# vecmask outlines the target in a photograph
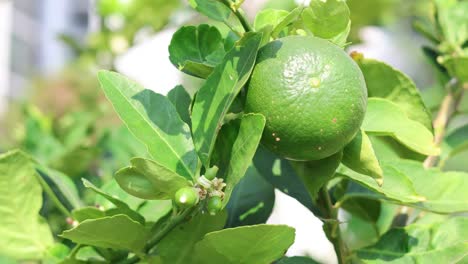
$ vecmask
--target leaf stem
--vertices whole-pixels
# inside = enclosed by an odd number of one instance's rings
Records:
[[[230,9],[238,19],[245,31],[246,32],[250,32],[254,31],[252,27],[248,21],[246,17],[245,12],[237,5],[239,4],[234,3],[230,0],[221,0],[221,2],[229,8],[231,8]]]
[[[346,246],[341,236],[338,217],[338,208],[334,207],[332,203],[326,185],[320,189],[319,194],[319,201],[321,204],[324,211],[324,215],[326,219],[324,222],[324,230],[328,238],[333,245],[336,253],[339,264],[345,264],[348,254]]]
[[[178,225],[184,221],[187,217],[189,215],[197,208],[199,207],[196,206],[189,209],[187,209],[181,213],[177,215],[171,217],[171,218],[164,226],[160,231],[155,234],[155,236],[150,239],[146,244],[144,251],[148,255],[158,243],[171,231]],[[132,264],[137,263],[140,261],[140,257],[136,255],[132,257],[121,262],[119,263],[122,264]]]
[[[39,173],[36,173],[36,177],[38,180],[44,191],[49,197],[51,200],[56,206],[64,215],[68,217],[72,217],[72,215],[70,211],[64,206],[60,200]]]

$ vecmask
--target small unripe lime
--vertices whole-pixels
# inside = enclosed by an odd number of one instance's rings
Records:
[[[175,195],[175,201],[178,206],[182,208],[190,208],[197,204],[199,200],[199,196],[197,190],[192,187],[185,187],[178,190]]]
[[[221,197],[217,196],[213,196],[209,198],[207,202],[207,208],[208,212],[210,215],[214,215],[219,212],[222,208],[222,201]]]
[[[359,130],[364,117],[367,103],[367,91],[364,77],[357,64],[339,47],[326,40],[310,36],[288,36],[271,42],[260,49],[257,58],[257,63],[252,74],[247,91],[246,108],[247,112],[260,113],[266,117],[266,124],[262,140],[262,144],[274,152],[287,159],[304,161],[324,159],[338,152],[352,140]]]

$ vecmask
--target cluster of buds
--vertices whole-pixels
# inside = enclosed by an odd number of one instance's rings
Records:
[[[214,166],[211,168],[207,169],[206,173],[199,178],[195,186],[198,191],[200,199],[203,200],[207,199],[206,206],[207,211],[212,215],[214,215],[222,209],[223,204],[223,200],[225,195],[223,191],[226,186],[226,184],[222,178],[218,178],[216,177],[218,170],[218,166]]]
[[[198,203],[199,201],[206,200],[206,208],[209,214],[214,215],[222,209],[223,205],[223,200],[225,195],[223,190],[226,186],[226,184],[222,178],[217,178],[218,168],[216,165],[206,170],[205,174],[199,177],[196,183],[193,187],[185,187],[177,191],[175,199],[176,202],[180,207],[185,208],[191,207]]]

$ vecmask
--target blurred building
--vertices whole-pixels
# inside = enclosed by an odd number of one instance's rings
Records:
[[[0,0],[0,113],[4,109],[8,99],[22,96],[31,78],[39,74],[47,74],[57,71],[70,59],[71,53],[63,43],[58,40],[58,34],[63,33],[69,34],[82,39],[88,30],[89,1],[81,0]]]

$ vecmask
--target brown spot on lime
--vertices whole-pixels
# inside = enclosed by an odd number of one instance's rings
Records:
[[[356,51],[352,51],[350,54],[351,58],[355,61],[357,62],[363,59],[364,59],[364,55],[361,53]]]
[[[333,123],[337,123],[337,118],[333,118],[332,121]]]

